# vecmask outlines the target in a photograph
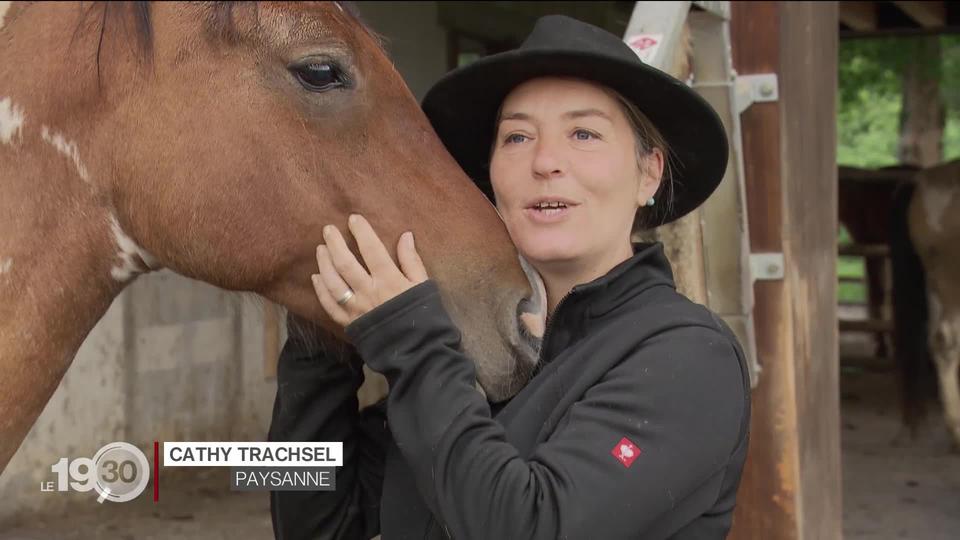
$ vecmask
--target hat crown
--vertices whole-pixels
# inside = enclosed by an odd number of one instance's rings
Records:
[[[592,25],[564,15],[548,15],[539,18],[530,34],[518,49],[530,51],[539,50],[568,51],[603,55],[638,64],[643,64],[639,58],[628,45],[612,33]]]

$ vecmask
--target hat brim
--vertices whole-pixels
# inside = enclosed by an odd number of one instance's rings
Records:
[[[628,62],[614,57],[587,52],[536,50],[514,50],[482,58],[464,67],[452,71],[434,85],[423,99],[422,107],[440,138],[461,167],[488,196],[492,198],[488,167],[490,151],[495,133],[495,116],[504,99],[513,88],[529,79],[550,76],[582,78],[604,85],[618,92],[638,107],[658,129],[666,141],[673,159],[673,200],[671,205],[661,207],[654,226],[676,220],[701,205],[720,183],[726,168],[729,150],[724,126],[714,110],[702,97],[683,83],[659,70],[638,62]]]

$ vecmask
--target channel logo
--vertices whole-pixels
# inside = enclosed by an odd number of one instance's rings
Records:
[[[41,484],[41,491],[67,491],[88,492],[92,490],[98,495],[97,502],[125,502],[135,499],[145,490],[150,478],[150,468],[146,456],[134,445],[124,442],[111,442],[100,448],[92,458],[79,458],[71,459],[63,457],[50,467],[56,479]]]

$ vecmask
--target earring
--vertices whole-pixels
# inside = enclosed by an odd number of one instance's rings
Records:
[[[646,202],[645,206],[652,206],[655,204],[655,200],[654,197],[650,197]]]

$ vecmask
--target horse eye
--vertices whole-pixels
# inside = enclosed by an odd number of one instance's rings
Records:
[[[291,70],[304,88],[312,92],[324,92],[344,85],[344,79],[337,67],[329,63],[311,63],[292,67]]]

